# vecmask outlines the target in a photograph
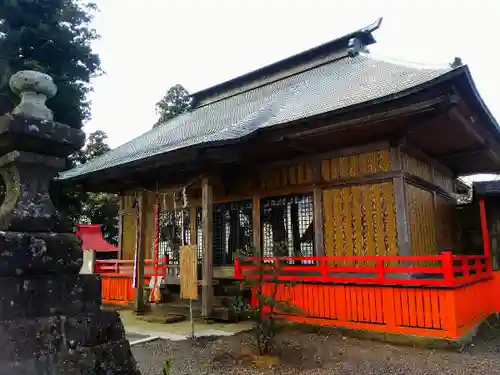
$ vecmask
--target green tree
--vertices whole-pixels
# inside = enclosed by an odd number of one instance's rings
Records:
[[[86,193],[84,197],[81,211],[81,215],[78,221],[94,224],[101,224],[104,237],[112,243],[117,244],[118,234],[118,220],[119,198],[116,194],[100,193]],[[107,142],[107,136],[105,132],[98,130],[89,135],[87,143],[82,151],[80,161],[84,163],[96,157],[98,157],[111,150]]]
[[[47,103],[54,113],[55,120],[80,129],[90,116],[90,105],[86,95],[91,91],[90,78],[101,73],[99,56],[92,53],[91,44],[98,36],[94,29],[90,26],[94,13],[97,9],[95,3],[85,3],[79,0],[2,0],[0,4],[0,113],[6,113],[12,110],[18,100],[10,90],[8,83],[12,74],[23,69],[34,69],[50,75],[58,88],[58,94]]]
[[[192,99],[188,91],[180,84],[176,84],[169,89],[168,90],[165,95],[160,101],[156,103],[156,111],[159,116],[157,121],[153,127],[160,125],[177,116],[190,110],[192,105]]]

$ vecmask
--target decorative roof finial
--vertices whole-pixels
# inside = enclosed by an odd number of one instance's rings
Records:
[[[21,101],[17,107],[13,110],[13,114],[40,120],[53,121],[53,113],[45,104],[46,100],[54,96],[57,92],[57,88],[50,76],[36,71],[28,70],[18,72],[12,76],[9,83],[12,91],[20,97]]]

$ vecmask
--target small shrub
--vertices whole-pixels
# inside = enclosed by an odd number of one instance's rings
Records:
[[[258,272],[257,277],[253,278],[248,278],[243,275],[243,286],[252,290],[255,295],[257,302],[253,307],[243,295],[238,296],[233,306],[236,313],[253,321],[253,329],[255,333],[256,342],[259,355],[268,355],[273,345],[273,342],[281,327],[280,321],[281,315],[285,313],[299,312],[299,309],[288,301],[279,298],[278,294],[279,290],[279,275],[282,264],[277,258],[272,262],[264,262],[261,257],[262,252],[258,249],[253,248],[245,251],[240,251],[238,255],[241,263],[249,264],[257,268]],[[282,255],[287,255],[284,246],[277,246],[274,252],[277,256]],[[249,257],[259,258],[259,260],[248,260]],[[287,282],[288,286],[294,282]]]
[[[169,375],[172,365],[172,359],[167,359],[164,363],[162,371],[162,375]]]

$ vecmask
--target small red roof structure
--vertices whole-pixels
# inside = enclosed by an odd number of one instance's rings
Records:
[[[98,252],[105,252],[118,251],[118,248],[105,240],[102,235],[101,228],[101,224],[78,224],[77,227],[76,234],[82,241],[82,250],[86,251],[91,250]]]

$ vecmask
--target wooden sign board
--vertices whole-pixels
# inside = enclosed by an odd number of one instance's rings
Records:
[[[181,246],[179,251],[180,255],[180,291],[182,299],[198,300],[198,293],[197,266],[197,258],[196,245],[187,245],[185,246]]]

